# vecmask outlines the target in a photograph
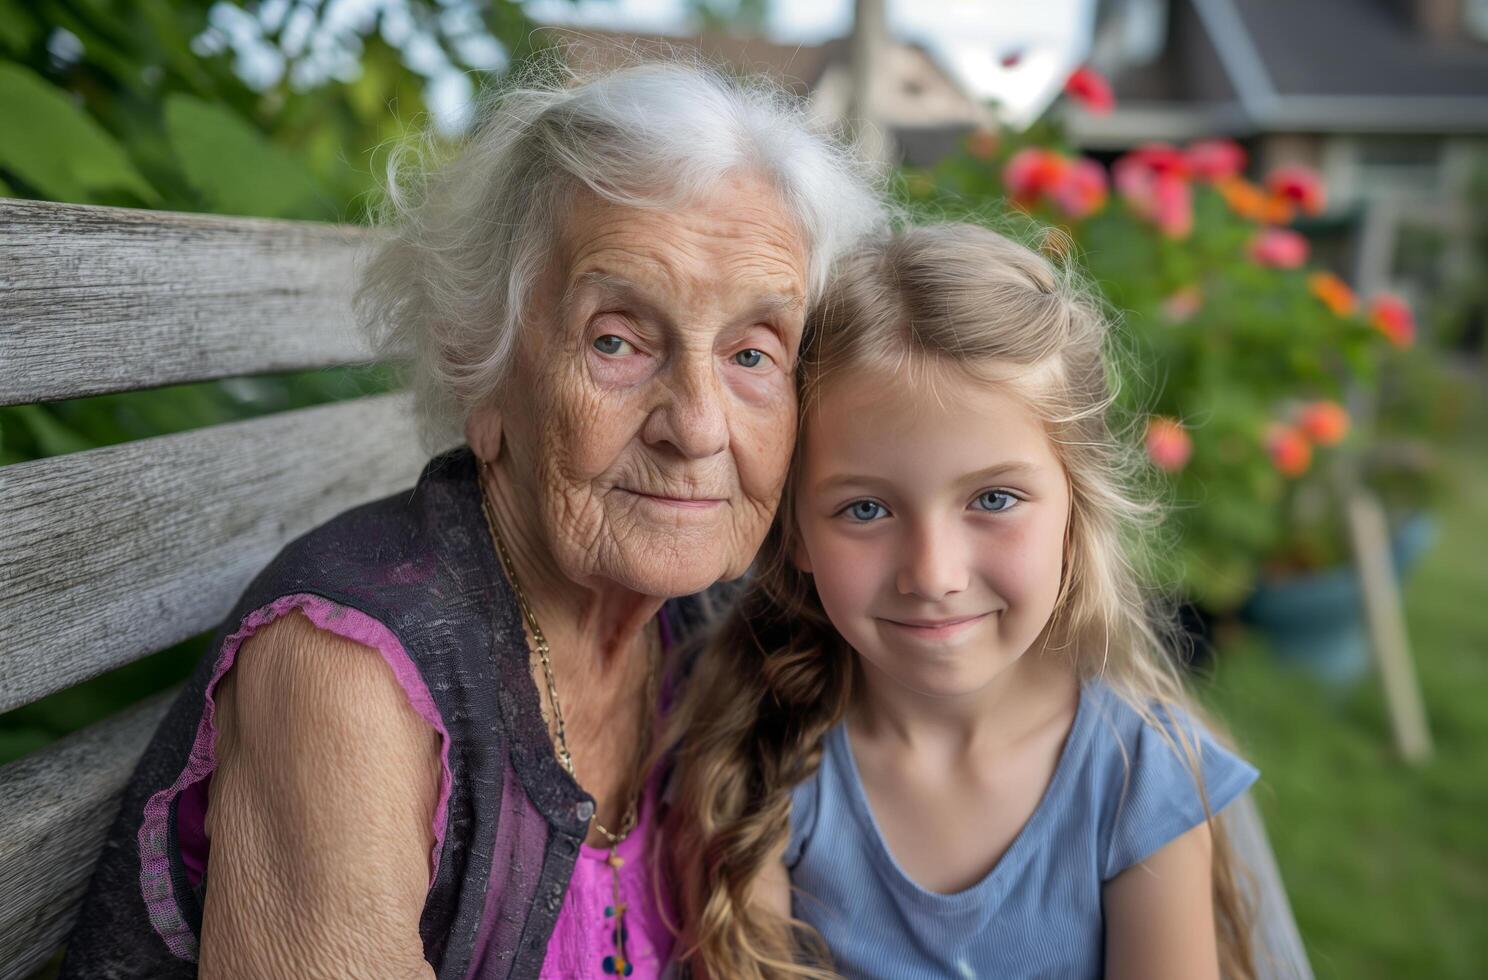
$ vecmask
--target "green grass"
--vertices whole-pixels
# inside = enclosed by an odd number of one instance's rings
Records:
[[[1263,775],[1256,794],[1316,972],[1320,978],[1462,978],[1482,976],[1488,957],[1488,553],[1488,451],[1478,426],[1475,445],[1462,445],[1448,454],[1454,486],[1439,515],[1438,539],[1404,587],[1408,628],[1437,753],[1429,763],[1412,768],[1395,757],[1380,682],[1373,676],[1342,698],[1276,664],[1257,641],[1243,636],[1222,645],[1209,700]]]

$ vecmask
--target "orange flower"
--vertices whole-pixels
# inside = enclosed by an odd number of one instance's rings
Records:
[[[1370,322],[1377,329],[1395,346],[1402,349],[1409,347],[1415,339],[1416,325],[1412,312],[1403,299],[1393,294],[1382,294],[1375,297],[1370,306]]]
[[[998,135],[995,131],[985,128],[977,128],[966,139],[965,146],[968,154],[978,160],[989,161],[995,158],[998,150],[1000,141]]]
[[[1289,224],[1295,216],[1295,207],[1288,198],[1274,194],[1265,197],[1258,219],[1262,224],[1279,225]]]
[[[1300,165],[1288,165],[1273,169],[1267,177],[1267,188],[1273,194],[1294,204],[1310,215],[1319,214],[1323,209],[1325,202],[1324,186],[1320,177],[1313,169]]]
[[[1312,449],[1304,435],[1298,428],[1276,422],[1266,431],[1265,446],[1272,463],[1280,473],[1288,477],[1296,477],[1306,472],[1310,466],[1312,457]]]
[[[1357,310],[1358,302],[1353,290],[1340,278],[1331,272],[1318,271],[1308,276],[1308,289],[1337,316],[1344,317],[1350,316]]]
[[[1323,446],[1333,446],[1343,441],[1349,431],[1350,421],[1347,411],[1336,402],[1329,400],[1319,400],[1304,405],[1298,414],[1298,428],[1315,444]]]
[[[1264,191],[1249,181],[1237,176],[1219,179],[1216,183],[1216,187],[1232,212],[1244,219],[1258,221],[1263,219],[1267,207],[1268,199]]]
[[[1081,67],[1073,72],[1066,81],[1064,88],[1065,93],[1090,113],[1098,115],[1108,115],[1114,108],[1116,103],[1113,91],[1110,84],[1105,77],[1088,67]]]
[[[1259,264],[1270,268],[1293,269],[1300,267],[1306,260],[1309,246],[1306,239],[1296,232],[1283,229],[1268,228],[1260,232],[1252,241],[1249,248],[1250,257]]]
[[[1170,418],[1158,416],[1149,420],[1145,443],[1148,456],[1157,467],[1168,472],[1175,472],[1183,468],[1191,456],[1193,447],[1191,438],[1180,423]]]
[[[1030,204],[1042,195],[1051,191],[1063,177],[1070,163],[1064,157],[1055,151],[1039,147],[1025,147],[1017,152],[1008,162],[1003,171],[1003,181],[1008,195],[1016,204]]]

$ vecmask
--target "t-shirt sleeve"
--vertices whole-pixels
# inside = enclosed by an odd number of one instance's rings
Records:
[[[783,860],[788,870],[793,870],[801,859],[815,827],[817,812],[818,787],[820,778],[819,768],[817,772],[793,788],[791,797],[790,834]]]
[[[1108,881],[1206,820],[1204,802],[1178,733],[1184,732],[1188,746],[1197,751],[1209,812],[1217,814],[1246,790],[1260,775],[1255,768],[1219,744],[1211,735],[1184,712],[1153,708],[1175,741],[1167,738],[1145,721],[1134,725],[1126,746],[1129,768],[1117,786],[1119,794],[1109,839],[1103,878]]]

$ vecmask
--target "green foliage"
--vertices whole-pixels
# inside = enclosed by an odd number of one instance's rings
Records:
[[[324,195],[305,165],[285,149],[269,142],[261,133],[230,110],[184,94],[174,94],[167,98],[165,116],[170,143],[188,182],[199,192],[208,211],[229,214],[251,214],[278,217],[324,217]]]
[[[157,204],[160,198],[144,180],[118,143],[106,131],[61,92],[24,66],[0,62],[0,127],[7,135],[0,143],[0,167],[50,199],[69,201],[90,200],[114,190],[128,192],[145,204]]]

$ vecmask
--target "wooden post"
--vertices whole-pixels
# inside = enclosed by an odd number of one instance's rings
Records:
[[[1383,508],[1374,494],[1356,488],[1346,495],[1347,520],[1362,588],[1373,653],[1380,671],[1396,747],[1406,761],[1416,764],[1428,760],[1433,751],[1424,705],[1411,659],[1400,594],[1390,550],[1388,528]]]
[[[850,93],[848,107],[848,122],[861,154],[875,163],[885,163],[891,155],[892,148],[889,134],[883,130],[876,117],[873,93],[876,76],[884,70],[884,59],[888,42],[888,33],[885,0],[855,0],[853,29],[850,40]]]

